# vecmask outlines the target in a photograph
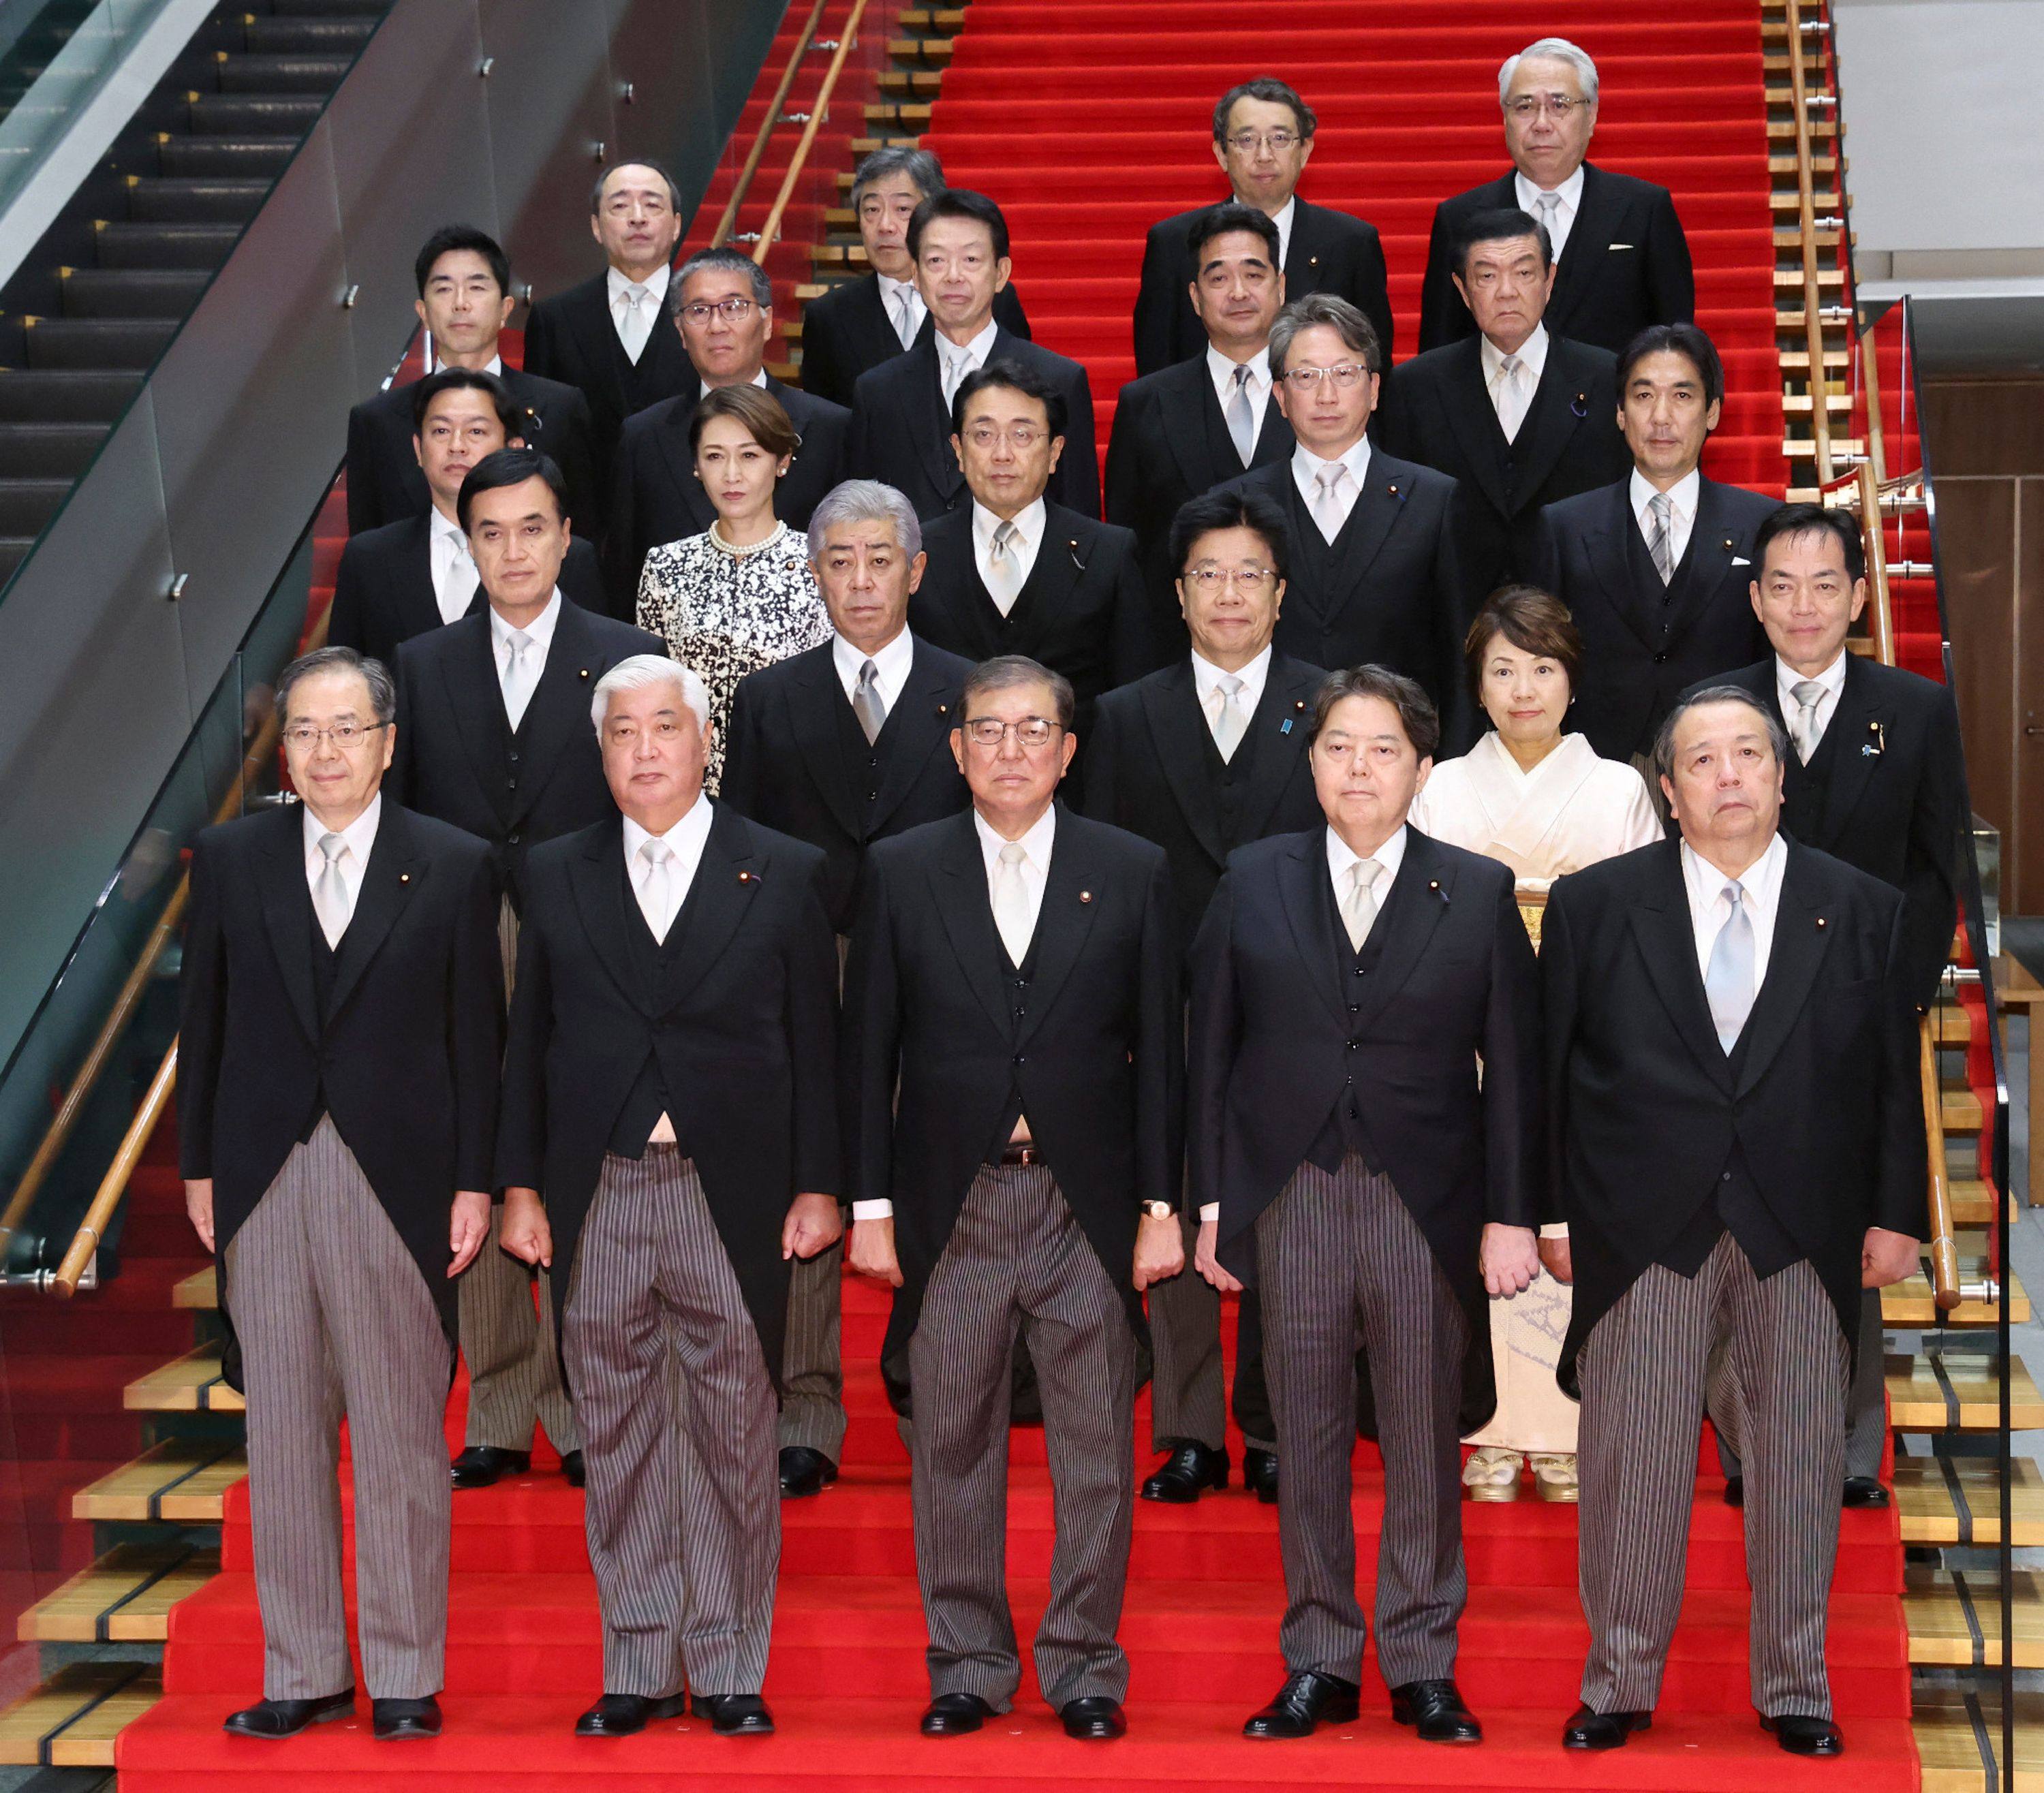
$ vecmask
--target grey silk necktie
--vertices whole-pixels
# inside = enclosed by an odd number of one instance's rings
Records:
[[[348,925],[352,911],[348,887],[340,868],[340,858],[349,851],[348,844],[340,833],[329,832],[322,835],[317,843],[325,859],[312,890],[315,913],[329,948],[336,947]]]
[[[509,651],[502,675],[502,690],[507,717],[512,729],[516,731],[531,698],[534,681],[532,670],[533,640],[525,631],[514,629],[507,632]]]
[[[912,322],[913,306],[910,290],[905,286],[895,294],[894,329],[905,349],[912,346],[915,333]]]
[[[1230,762],[1245,731],[1247,720],[1239,700],[1244,681],[1238,675],[1224,675],[1216,681],[1215,692],[1218,700],[1211,726],[1216,747],[1224,762]]]
[[[1239,364],[1234,371],[1231,380],[1232,387],[1225,410],[1225,420],[1238,455],[1244,468],[1249,466],[1254,449],[1255,425],[1247,386],[1251,369],[1245,364]]]
[[[1704,983],[1712,1019],[1723,1050],[1730,1054],[1742,1031],[1754,1001],[1755,942],[1752,922],[1742,902],[1742,888],[1738,880],[1727,881],[1722,893],[1731,904],[1731,914],[1719,931],[1708,960]]]
[[[1017,532],[1012,520],[1004,520],[997,528],[991,539],[987,579],[989,592],[1004,618],[1011,612],[1021,585],[1019,562],[1014,548]]]
[[[1350,868],[1348,890],[1343,894],[1340,906],[1345,927],[1353,951],[1360,952],[1371,931],[1378,908],[1374,893],[1374,880],[1381,868],[1378,861],[1365,858]]]
[[[861,666],[852,699],[855,715],[870,746],[874,743],[884,726],[887,714],[887,704],[878,685],[876,662],[868,658]]]
[[[1647,543],[1650,557],[1665,588],[1671,584],[1675,564],[1672,539],[1672,501],[1666,493],[1656,493],[1650,498],[1648,510],[1650,524]]]
[[[653,295],[643,284],[628,283],[620,296],[625,309],[619,328],[620,342],[629,360],[636,365],[651,334],[654,304]]]
[[[1027,890],[1021,870],[1027,854],[1020,843],[1005,843],[1000,850],[993,882],[992,905],[994,920],[1011,962],[1020,968],[1026,958],[1032,932]]]
[[[1315,475],[1318,489],[1312,506],[1313,519],[1326,541],[1331,546],[1347,520],[1347,513],[1340,496],[1340,484],[1350,477],[1345,462],[1320,466]]]
[[[1551,249],[1554,246],[1558,227],[1558,215],[1562,201],[1558,193],[1541,193],[1537,195],[1535,202],[1539,222],[1546,228]]]
[[[1817,681],[1803,679],[1790,688],[1799,708],[1790,724],[1790,732],[1801,762],[1807,765],[1816,750],[1820,737],[1817,724],[1819,707],[1824,695],[1824,687]]]

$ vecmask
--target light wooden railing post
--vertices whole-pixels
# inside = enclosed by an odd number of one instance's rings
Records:
[[[816,0],[793,51],[711,240],[711,248],[723,248],[731,238],[740,208],[755,177],[801,63],[813,41],[828,0]]]
[[[1818,486],[1827,485],[1834,477],[1815,232],[1813,154],[1809,115],[1809,97],[1799,0],[1785,0],[1797,165],[1798,209],[1802,256],[1805,336],[1809,360],[1808,378]]]
[[[1930,1020],[1927,1016],[1919,1022],[1919,1060],[1925,1122],[1928,1140],[1927,1219],[1926,1246],[1934,1303],[1939,1312],[1950,1312],[1960,1304],[1961,1292],[1947,1176],[1942,1094]]]
[[[752,258],[756,264],[763,265],[778,232],[785,213],[821,125],[837,80],[852,46],[869,0],[857,0],[840,36],[840,40],[766,223],[763,226]]]

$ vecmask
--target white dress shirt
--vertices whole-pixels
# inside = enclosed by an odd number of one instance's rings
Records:
[[[650,312],[644,309],[645,300],[640,300],[640,314],[646,321],[646,334],[640,340],[640,353],[662,321],[671,269],[663,263],[642,282],[634,283],[613,265],[606,270],[606,290],[613,323],[621,344],[636,363],[639,355],[633,353],[631,340],[625,332],[625,321],[630,313],[625,296],[636,287],[652,301]]]
[[[764,390],[767,384],[767,375],[763,365],[756,372],[748,383],[758,389]],[[713,390],[708,382],[699,381],[699,400]]]
[[[1019,840],[1025,855],[1020,869],[1028,908],[1032,936],[1039,921],[1054,843],[1057,808],[1054,803]],[[974,824],[982,850],[989,904],[993,902],[1002,849],[1009,844],[974,808]],[[889,1199],[855,1200],[851,1205],[854,1222],[892,1218],[893,1208]]]
[[[1787,856],[1785,842],[1777,831],[1763,854],[1739,879],[1742,893],[1741,900],[1751,922],[1754,935],[1754,989],[1756,1001],[1766,976]],[[1724,894],[1727,876],[1696,854],[1685,840],[1681,849],[1681,858],[1700,976],[1707,976],[1710,958],[1719,931],[1730,918],[1731,908]]]
[[[889,715],[898,702],[912,667],[913,637],[905,624],[890,641],[870,655],[834,632],[832,637],[832,663],[848,702],[854,699],[863,666],[870,658],[875,669],[875,685]]]
[[[528,666],[532,690],[535,692],[544,671],[551,639],[560,614],[563,600],[560,589],[556,585],[547,604],[532,621],[523,627],[530,643]],[[513,626],[506,623],[492,606],[490,610],[493,654],[500,685],[510,664],[513,650],[512,640]]]
[[[1346,466],[1350,478],[1336,486],[1342,512],[1339,524],[1326,539],[1331,543],[1347,520],[1361,493],[1372,452],[1370,439],[1366,435],[1334,462],[1324,460],[1301,444],[1296,447],[1292,462],[1295,484],[1311,515],[1315,515],[1315,504],[1320,493],[1319,477],[1321,468],[1338,464]]]
[[[357,901],[380,820],[381,795],[379,789],[355,820],[338,831],[346,845],[336,859],[337,870],[346,893],[347,907],[350,919]],[[302,805],[302,829],[309,888],[315,893],[328,860],[319,843],[328,830],[315,816],[309,807]],[[329,948],[336,948],[346,927],[328,932],[321,921]]]
[[[1693,469],[1666,493],[1671,503],[1669,529],[1670,564],[1680,566],[1693,530],[1700,496],[1701,480],[1700,470]],[[1659,490],[1635,468],[1628,479],[1629,501],[1643,539],[1650,543],[1653,531],[1648,507]]]
[[[645,920],[655,938],[663,942],[688,894],[699,867],[711,825],[713,806],[706,796],[700,793],[689,811],[658,838],[628,816],[622,819],[623,842],[627,873]],[[640,850],[655,838],[664,841],[671,850],[665,902],[660,902],[651,888],[651,865]],[[648,1136],[648,1144],[674,1144],[677,1139],[670,1115],[663,1110]]]
[[[1273,656],[1273,647],[1269,644],[1252,659],[1231,674],[1204,658],[1194,649],[1190,657],[1196,694],[1210,731],[1213,732],[1220,714],[1224,695],[1219,681],[1228,676],[1242,681],[1235,700],[1245,724],[1255,711],[1266,685]]]
[[[1834,715],[1846,682],[1848,652],[1842,648],[1831,666],[1813,677],[1823,689],[1823,694],[1818,701],[1814,714],[1810,751],[1813,756]],[[1783,717],[1793,721],[1800,708],[1792,688],[1806,677],[1796,672],[1777,655],[1776,662],[1780,708]]]
[[[875,272],[884,310],[905,350],[913,344],[927,313],[927,306],[912,282],[905,282]],[[906,324],[903,322],[901,309],[905,300],[907,306]]]
[[[1016,589],[1017,597],[1032,574],[1047,526],[1046,501],[1040,497],[1017,513],[1012,520],[1014,532],[1007,550],[1018,570]],[[975,500],[973,504],[973,532],[976,563],[983,581],[992,589],[990,570],[993,536],[1003,520]]]
[[[429,561],[437,605],[443,624],[451,624],[467,614],[479,583],[479,574],[467,538],[456,520],[429,506]]]
[[[1243,365],[1249,370],[1243,385],[1251,412],[1251,453],[1260,436],[1272,384],[1267,346]],[[1235,388],[1235,376],[1238,365],[1210,344],[1206,354],[1207,366],[1224,418]]]
[[[980,332],[964,345],[956,344],[939,330],[933,335],[939,364],[940,390],[945,396],[947,406],[966,374],[983,367],[992,352],[998,328],[997,322],[990,317]]]
[[[1580,163],[1573,173],[1553,191],[1560,201],[1548,225],[1553,258],[1558,263],[1572,231],[1573,221],[1579,210],[1585,179],[1584,170]],[[1539,201],[1542,190],[1522,172],[1515,175],[1515,188],[1519,207],[1538,221],[1544,221]]]
[[[1485,386],[1508,441],[1513,440],[1528,413],[1544,368],[1550,340],[1543,324],[1538,325],[1516,352],[1522,367],[1516,395],[1504,374],[1504,354],[1486,336],[1480,336],[1480,360]]]

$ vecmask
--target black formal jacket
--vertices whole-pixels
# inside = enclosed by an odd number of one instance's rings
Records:
[[[1020,995],[992,916],[983,851],[970,812],[909,830],[870,849],[847,971],[843,1047],[847,1154],[853,1199],[891,1200],[903,1286],[896,1296],[882,1358],[900,1371],[918,1319],[923,1292],[981,1164],[999,1148],[1015,1096],[1066,1200],[1139,1332],[1143,1306],[1132,1284],[1133,1254],[1142,1202],[1178,1203],[1182,1123],[1183,1023],[1166,857],[1155,845],[1060,808],[1026,988]]]
[[[1760,522],[1779,506],[1773,498],[1706,479],[1700,484],[1691,536],[1670,584],[1662,586],[1631,505],[1629,475],[1616,482],[1554,503],[1540,513],[1528,571],[1531,579],[1566,604],[1585,643],[1585,655],[1570,720],[1603,758],[1623,760],[1650,748],[1654,731],[1681,689],[1710,675],[1746,666],[1769,647],[1750,601],[1754,535]]]
[[[1558,1373],[1563,1388],[1575,1394],[1577,1354],[1599,1318],[1697,1221],[1737,1154],[1772,1219],[1819,1273],[1849,1345],[1858,1338],[1862,1235],[1873,1225],[1920,1238],[1925,1222],[1926,1147],[1914,1018],[1908,996],[1902,898],[1883,883],[1815,850],[1790,841],[1768,969],[1742,1035],[1728,1056],[1718,1042],[1700,970],[1677,839],[1602,861],[1554,883],[1544,911],[1540,964],[1546,1039],[1551,1205],[1543,1218],[1569,1223],[1574,1280],[1573,1313]]]
[[[1331,553],[1299,491],[1289,456],[1225,482],[1227,490],[1258,492],[1284,510],[1294,547],[1274,640],[1281,651],[1314,665],[1336,669],[1374,661],[1419,680],[1433,698],[1442,717],[1444,743],[1458,746],[1471,735],[1470,701],[1462,669],[1462,643],[1473,605],[1473,589],[1458,536],[1458,487],[1454,479],[1373,446],[1360,493]],[[1333,585],[1324,585],[1313,574],[1316,557],[1335,568]]]
[[[1412,359],[1395,371],[1379,420],[1377,438],[1390,453],[1450,474],[1459,483],[1461,555],[1479,600],[1504,580],[1531,576],[1540,509],[1630,474],[1632,458],[1616,424],[1616,358],[1611,351],[1551,335],[1546,359],[1531,405],[1514,442],[1506,442],[1484,380],[1479,339],[1473,336]]]
[[[779,1242],[788,1207],[797,1193],[841,1193],[835,1067],[838,955],[821,901],[822,855],[815,849],[757,825],[717,803],[699,869],[661,952],[644,922],[627,874],[619,816],[545,844],[530,858],[496,1156],[498,1185],[539,1190],[552,1233],[556,1319],[570,1288],[577,1242],[616,1127],[644,1075],[656,1075],[682,1153],[693,1160],[777,1388],[782,1361],[790,1273]]]
[[[1153,647],[1160,661],[1166,663],[1189,649],[1168,548],[1170,525],[1184,503],[1241,475],[1245,470],[1229,433],[1209,373],[1203,347],[1193,358],[1125,385],[1117,402],[1106,462],[1107,520],[1134,532],[1150,602]],[[1278,408],[1274,394],[1266,395],[1264,413],[1249,466],[1253,469],[1288,460],[1295,444],[1293,432]]]
[[[1311,827],[1321,818],[1306,748],[1316,692],[1327,675],[1321,669],[1274,651],[1260,699],[1235,756],[1241,785],[1231,802],[1225,788],[1230,768],[1215,747],[1207,715],[1200,703],[1189,655],[1139,681],[1105,693],[1096,707],[1084,791],[1085,813],[1155,842],[1165,849],[1170,868],[1175,940],[1182,954],[1189,949],[1231,853],[1238,847],[1273,834]]]
[[[819,847],[825,854],[824,900],[834,930],[848,935],[856,912],[860,870],[871,843],[963,809],[970,797],[950,746],[962,685],[973,663],[918,639],[907,681],[871,748],[863,739],[834,664],[832,642],[750,674],[738,685],[728,724],[720,795],[725,803],[759,823]]]
[[[1619,354],[1639,331],[1653,324],[1693,321],[1696,290],[1689,250],[1669,192],[1664,187],[1585,163],[1579,208],[1558,264],[1546,318],[1550,332]],[[1519,206],[1514,175],[1507,175],[1443,201],[1435,211],[1422,293],[1420,346],[1423,352],[1475,334],[1473,319],[1453,283],[1462,231],[1477,212]]]
[[[842,406],[850,407],[857,378],[866,371],[905,352],[882,298],[878,274],[870,273],[833,286],[816,298],[805,302],[802,309],[801,374],[804,391]],[[1028,340],[1032,333],[1019,296],[1011,282],[995,294],[993,318],[1008,334]],[[932,328],[926,313],[923,329]]]
[[[323,1017],[314,956],[323,947],[308,885],[302,809],[288,804],[206,829],[195,843],[181,977],[178,1103],[180,1175],[213,1180],[216,1248],[221,1256],[321,1112],[328,1113],[413,1260],[453,1340],[457,1284],[448,1277],[451,1205],[456,1191],[490,1189],[504,1015],[495,887],[484,843],[400,806],[386,793],[350,924],[336,950]]]
[[[1903,892],[1904,986],[1913,1006],[1928,1008],[1950,957],[1958,905],[1958,871],[1965,833],[1963,758],[1958,720],[1950,693],[1944,685],[1863,656],[1848,654],[1844,686],[1814,757],[1806,766],[1792,750],[1786,760],[1782,829],[1795,841],[1828,854]],[[1784,722],[1772,652],[1765,661],[1699,682],[1736,685],[1766,703]]]
[[[431,497],[413,448],[413,384],[391,387],[354,406],[349,414],[345,466],[349,532],[352,535],[427,513]],[[601,536],[604,524],[599,469],[595,460],[589,404],[578,388],[506,366],[500,375],[524,419],[518,432],[528,447],[541,451],[555,460],[567,486],[570,517],[576,530],[593,540]]]
[[[498,886],[523,912],[523,866],[533,845],[615,816],[590,710],[595,684],[617,662],[637,654],[667,655],[661,639],[607,617],[563,604],[544,667],[515,736],[508,725],[486,611],[416,637],[401,647],[397,661],[397,744],[387,785],[404,802],[489,841]]]
[[[1377,228],[1350,214],[1297,199],[1284,271],[1288,301],[1324,291],[1350,301],[1374,326],[1388,366],[1392,351],[1393,324],[1385,260]],[[1133,321],[1135,356],[1139,375],[1149,374],[1203,352],[1208,342],[1188,294],[1196,274],[1187,232],[1210,207],[1202,206],[1167,217],[1151,227],[1147,233]]]
[[[1128,532],[1065,507],[1051,497],[1047,503],[1044,537],[1028,577],[1005,619],[983,585],[975,550],[971,504],[932,520],[924,531],[926,572],[909,605],[909,623],[918,638],[974,662],[999,655],[1024,654],[1070,679],[1078,699],[1075,725],[1083,755],[1096,701],[1108,688],[1139,677],[1154,664],[1145,600],[1133,537]]]
[[[1374,969],[1362,974],[1341,926],[1330,882],[1324,825],[1247,845],[1233,854],[1193,946],[1189,1044],[1189,1203],[1220,1203],[1217,1250],[1223,1263],[1246,1281],[1255,1280],[1254,1225],[1352,1101],[1359,1104],[1375,1155],[1421,1230],[1470,1323],[1464,1430],[1481,1425],[1496,1406],[1479,1242],[1485,1223],[1534,1227],[1543,1204],[1539,990],[1534,958],[1507,866],[1408,829],[1404,858],[1372,931],[1384,935]]]
[[[586,399],[590,413],[594,465],[609,469],[624,418],[658,401],[695,392],[700,382],[677,329],[670,322],[656,318],[637,363],[628,360],[619,340],[609,305],[606,269],[575,286],[532,303],[525,326],[524,362],[526,371],[578,388]]]
[[[328,644],[349,647],[393,668],[401,643],[443,625],[432,574],[429,518],[421,513],[351,536],[340,556],[329,613]],[[605,596],[596,553],[584,537],[574,536],[559,574],[561,590],[570,603],[589,609],[601,609]],[[487,605],[479,586],[467,615],[480,614]]]
[[[925,522],[953,510],[970,509],[971,497],[951,441],[952,421],[943,401],[939,363],[932,325],[920,336],[915,346],[860,375],[855,386],[845,465],[847,475],[881,480],[901,490]],[[1097,518],[1101,507],[1094,412],[1086,371],[1081,364],[1013,335],[1001,325],[986,360],[1011,359],[1031,368],[1064,391],[1068,413],[1065,445],[1046,494],[1051,501]]]

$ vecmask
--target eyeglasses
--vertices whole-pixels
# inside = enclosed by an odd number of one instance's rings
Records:
[[[1004,440],[1018,452],[1026,453],[1047,438],[1048,432],[1024,424],[1005,430],[989,424],[977,424],[966,432],[966,439],[982,451],[989,451]]]
[[[322,739],[329,740],[337,750],[346,753],[367,736],[390,726],[387,722],[366,725],[345,720],[324,729],[306,722],[292,724],[282,731],[284,740],[292,749],[302,752],[312,751]]]
[[[1289,151],[1301,140],[1301,136],[1293,131],[1279,129],[1264,132],[1247,130],[1237,132],[1226,140],[1228,147],[1240,155],[1252,155],[1261,147],[1267,147],[1273,153],[1281,155]]]
[[[1038,751],[1048,745],[1062,726],[1046,718],[1031,716],[1009,724],[989,717],[966,721],[962,724],[962,732],[973,744],[983,750],[997,750],[1012,733],[1020,746],[1028,751]]]
[[[747,317],[755,309],[755,301],[751,299],[734,295],[715,302],[699,301],[689,303],[680,308],[680,314],[698,328],[706,325],[713,313],[733,323]]]
[[[1231,585],[1251,597],[1258,597],[1275,582],[1274,570],[1259,566],[1230,570],[1204,566],[1189,570],[1183,576],[1205,596],[1217,596],[1223,588]]]
[[[1518,121],[1531,121],[1543,110],[1550,113],[1558,121],[1566,122],[1573,111],[1589,104],[1587,100],[1558,94],[1529,94],[1517,96],[1506,102],[1505,110]]]
[[[1326,367],[1305,367],[1288,370],[1282,377],[1296,390],[1305,394],[1318,389],[1324,378],[1330,378],[1336,389],[1351,390],[1362,382],[1370,370],[1358,363],[1345,363]]]

